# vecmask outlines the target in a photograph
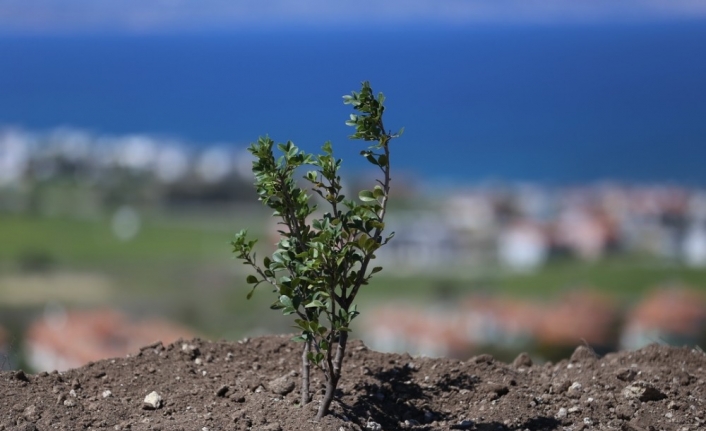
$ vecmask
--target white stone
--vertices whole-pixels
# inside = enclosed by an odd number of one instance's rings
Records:
[[[143,403],[143,408],[152,410],[160,408],[162,404],[162,398],[155,390],[146,396]]]
[[[102,396],[103,398],[107,398],[111,396],[112,396],[112,392],[110,390],[106,390],[102,392]]]
[[[382,430],[382,426],[378,423],[373,421],[368,421],[366,424],[366,430],[375,431],[380,431]]]

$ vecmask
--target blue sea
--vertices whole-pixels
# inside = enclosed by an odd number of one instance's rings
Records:
[[[330,139],[345,165],[359,169],[365,162],[357,156],[361,144],[346,140],[351,130],[343,124],[351,110],[340,98],[367,80],[387,97],[386,127],[392,130],[405,126],[405,135],[393,144],[393,169],[434,181],[470,182],[491,179],[559,184],[601,180],[640,182],[673,181],[706,186],[706,21],[668,24],[485,26],[463,29],[436,28],[345,31],[235,31],[228,33],[137,36],[95,35],[52,37],[0,37],[0,125],[12,125],[36,132],[69,125],[100,135],[146,134],[173,137],[198,145],[221,143],[243,147],[264,133],[281,142],[290,139],[311,152]]]

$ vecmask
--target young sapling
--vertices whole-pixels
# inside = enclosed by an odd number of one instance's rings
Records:
[[[306,154],[291,142],[276,145],[282,154],[276,158],[273,151],[275,144],[269,137],[262,137],[248,148],[255,158],[252,168],[259,200],[274,210],[273,215],[282,227],[276,252],[259,262],[254,251],[256,240],[248,240],[246,231],[239,231],[232,242],[234,254],[255,271],[245,281],[252,286],[248,299],[259,284],[266,283],[274,287],[277,298],[271,307],[293,317],[299,333],[293,340],[303,342],[301,385],[301,404],[311,401],[309,385],[311,363],[322,371],[326,382],[326,391],[315,418],[319,419],[327,414],[340,378],[351,321],[359,314],[354,303],[361,286],[366,285],[374,274],[382,270],[380,266],[369,268],[377,250],[391,239],[394,233],[383,237],[390,187],[390,142],[403,132],[391,133],[383,125],[384,99],[382,92],[375,96],[368,82],[363,82],[361,91],[344,96],[344,104],[350,104],[356,112],[345,124],[356,128],[350,139],[366,141],[370,145],[359,153],[380,170],[380,176],[372,189],[360,191],[357,202],[343,196],[339,170],[343,161],[334,157],[331,142],[325,142],[322,155]],[[307,188],[301,187],[295,178],[302,167],[313,167],[302,176]],[[311,201],[310,191],[320,196],[323,208],[319,210]]]

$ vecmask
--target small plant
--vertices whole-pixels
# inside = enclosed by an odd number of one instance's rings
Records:
[[[375,97],[368,82],[363,82],[361,92],[343,96],[344,103],[352,105],[359,114],[351,114],[346,124],[356,128],[351,138],[373,143],[360,154],[380,169],[381,175],[373,189],[360,191],[358,202],[347,199],[342,193],[341,177],[338,172],[343,160],[335,159],[330,141],[323,144],[321,155],[305,154],[291,142],[276,145],[283,154],[276,159],[273,152],[274,142],[268,137],[261,138],[248,149],[255,157],[252,168],[259,200],[274,210],[273,216],[279,218],[281,238],[274,253],[259,263],[253,250],[256,241],[247,239],[245,230],[238,232],[232,244],[234,254],[255,270],[255,275],[248,275],[245,282],[254,285],[248,295],[249,300],[257,286],[265,282],[273,286],[278,297],[271,309],[281,309],[285,315],[294,315],[296,327],[301,333],[293,340],[303,342],[301,385],[301,403],[305,404],[312,400],[309,390],[310,364],[320,367],[325,377],[326,392],[317,414],[318,420],[327,414],[339,381],[351,322],[358,314],[354,301],[359,291],[382,267],[368,268],[377,250],[391,239],[394,233],[383,237],[390,186],[390,141],[402,134],[386,132],[383,124],[384,98],[382,92]],[[325,212],[316,219],[317,207],[311,203],[309,190],[323,198]],[[296,173],[304,166],[314,167],[302,177],[309,189],[301,188],[295,180]]]

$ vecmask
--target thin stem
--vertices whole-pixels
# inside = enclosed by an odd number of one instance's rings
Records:
[[[242,258],[266,281],[274,286],[276,286],[276,280],[271,278],[266,275],[259,265],[254,261],[250,255],[251,254],[248,254],[243,257]]]
[[[390,163],[389,147],[388,145],[391,138],[388,134],[381,138],[381,144],[387,158],[387,164],[384,170],[384,181],[382,185],[384,193],[381,203],[381,208],[377,214],[378,220],[382,223],[384,220],[386,213],[386,209],[389,193],[391,180],[389,167]],[[364,258],[357,278],[348,298],[345,298],[346,308],[345,306],[346,312],[356,296],[360,287],[363,283],[366,271],[369,263],[372,257],[373,253],[368,253]],[[373,238],[379,241],[383,240],[380,237],[383,227],[377,227],[374,232]]]
[[[311,400],[310,388],[310,363],[308,357],[311,347],[311,340],[307,339],[304,344],[302,356],[302,378],[301,401],[302,405],[308,404]]]
[[[332,344],[335,332],[334,328],[332,327],[329,332],[327,337],[328,339],[328,346],[326,358],[327,362],[327,367],[329,371],[329,376],[328,380],[329,382],[333,380],[335,375],[334,369],[332,361]],[[330,316],[329,320],[333,327],[335,320],[335,309],[336,301],[331,299],[330,303],[331,305]],[[330,289],[333,291],[333,288]]]
[[[327,382],[327,386],[325,394],[319,409],[317,413],[316,420],[319,420],[327,414],[334,397],[338,382],[340,378],[343,359],[345,355],[345,350],[347,342],[348,333],[344,331],[340,331],[337,346],[335,358],[333,362],[333,367],[331,377]]]

